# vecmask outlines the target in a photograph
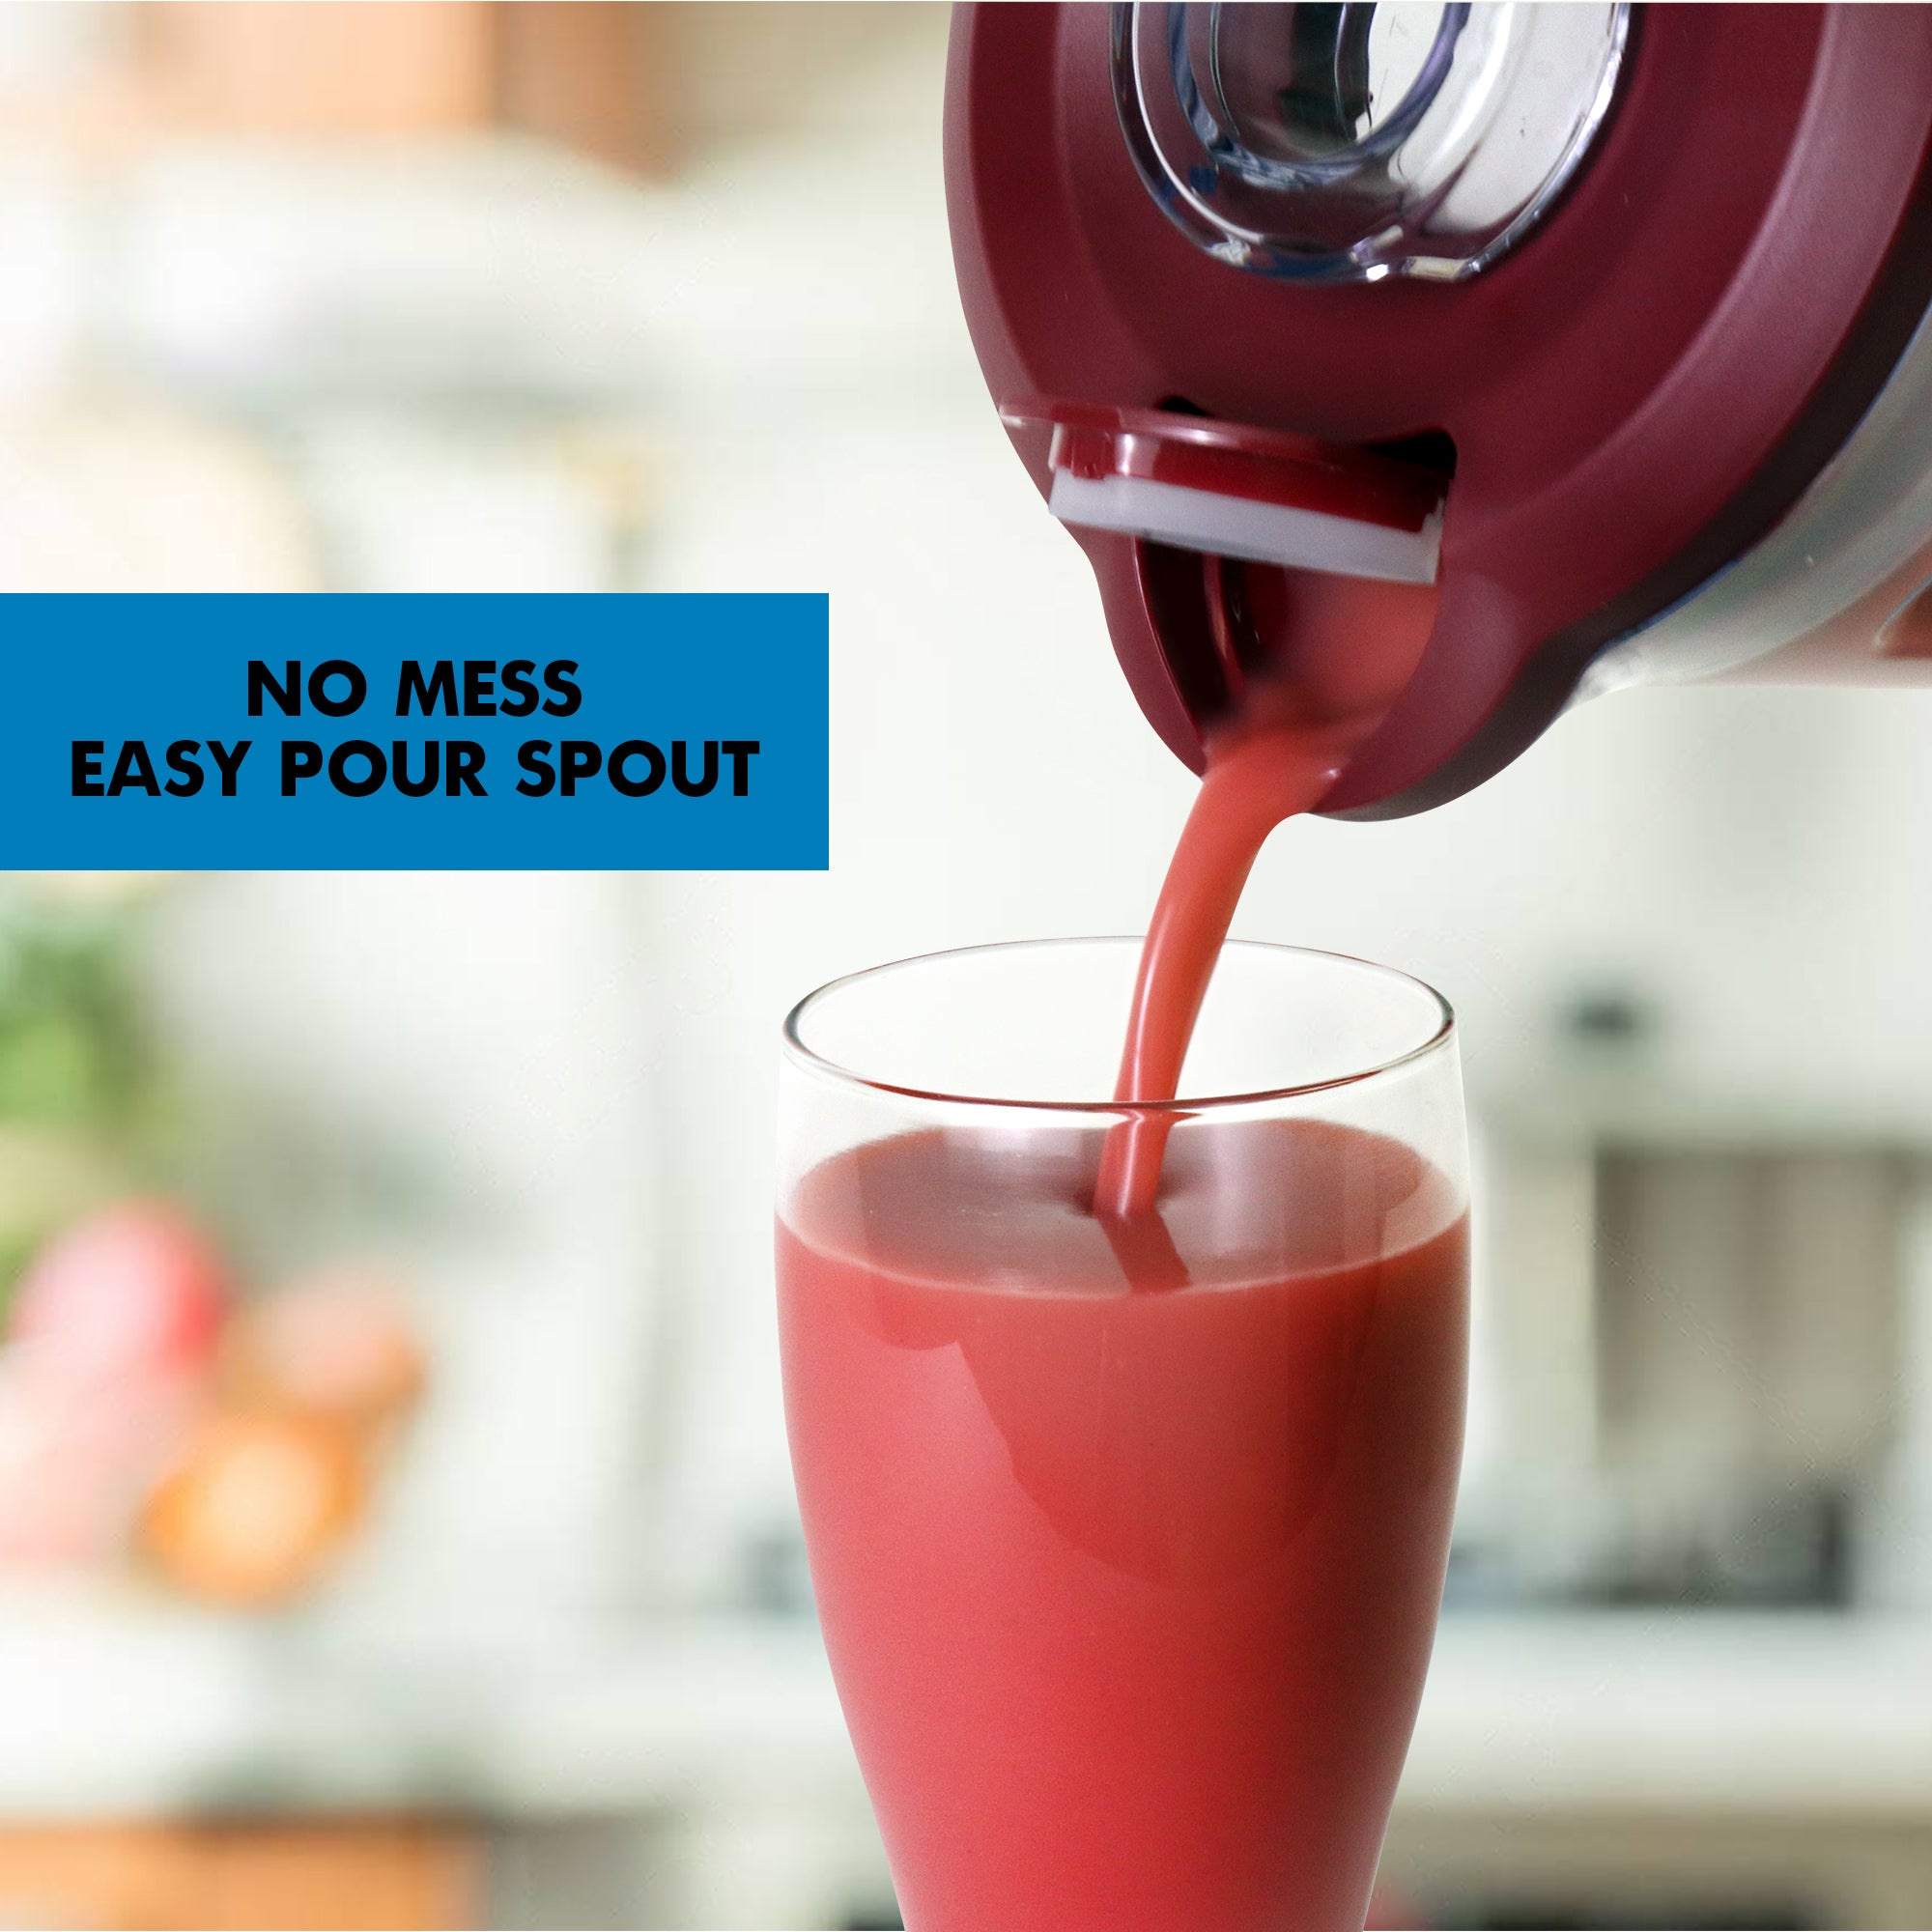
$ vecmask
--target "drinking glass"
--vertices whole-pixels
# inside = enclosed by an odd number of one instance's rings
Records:
[[[815,1595],[836,1680],[911,1932],[1358,1932],[1426,1670],[1445,1567],[1463,1434],[1467,1321],[1466,1154],[1454,1021],[1441,997],[1403,973],[1337,955],[1236,941],[1224,948],[1176,1101],[1148,1107],[1107,1101],[1140,944],[1099,938],[995,946],[917,958],[837,980],[805,999],[784,1023],[777,1274],[787,1425]],[[1166,1138],[1155,1211],[1126,1223],[1094,1213],[1094,1182],[1105,1135],[1157,1113]]]

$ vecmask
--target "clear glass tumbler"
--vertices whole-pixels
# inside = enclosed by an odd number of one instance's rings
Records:
[[[784,1025],[778,1280],[787,1423],[816,1599],[839,1692],[912,1932],[1358,1932],[1423,1682],[1444,1574],[1463,1433],[1467,1324],[1466,1155],[1454,1022],[1439,995],[1396,971],[1334,955],[1237,942],[1224,949],[1169,1126],[1155,1212],[1125,1223],[1095,1216],[1093,1187],[1105,1136],[1145,1109],[1084,1097],[1110,1091],[1139,943],[1109,938],[989,947],[911,960],[838,980],[804,1000]]]

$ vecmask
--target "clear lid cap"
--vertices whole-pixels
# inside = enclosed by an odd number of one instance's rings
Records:
[[[1628,4],[1427,4],[1427,0],[1380,0],[1380,4],[1129,4],[1113,7],[1113,80],[1122,130],[1144,181],[1168,216],[1208,253],[1257,273],[1306,281],[1365,281],[1398,273],[1456,281],[1478,272],[1515,244],[1552,202],[1582,161],[1613,100],[1630,29]]]

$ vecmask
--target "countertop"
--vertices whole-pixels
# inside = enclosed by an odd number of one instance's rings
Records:
[[[310,1620],[262,1624],[72,1602],[0,1609],[0,1818],[181,1811],[413,1809],[518,1816],[652,1810],[856,1781],[816,1631],[807,1623],[653,1619],[508,1639],[451,1631],[443,1642],[379,1640]],[[1444,1623],[1403,1789],[1409,1810],[1591,1808],[1932,1812],[1932,1618],[1623,1614],[1456,1616]]]

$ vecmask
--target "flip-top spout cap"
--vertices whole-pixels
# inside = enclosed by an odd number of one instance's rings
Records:
[[[1208,554],[1326,573],[1410,583],[1433,583],[1437,571],[1444,481],[1434,471],[1369,451],[1331,448],[1307,438],[1168,411],[1061,402],[1024,402],[1002,409],[1010,429],[1051,429],[1049,508],[1070,526],[1109,530]]]

